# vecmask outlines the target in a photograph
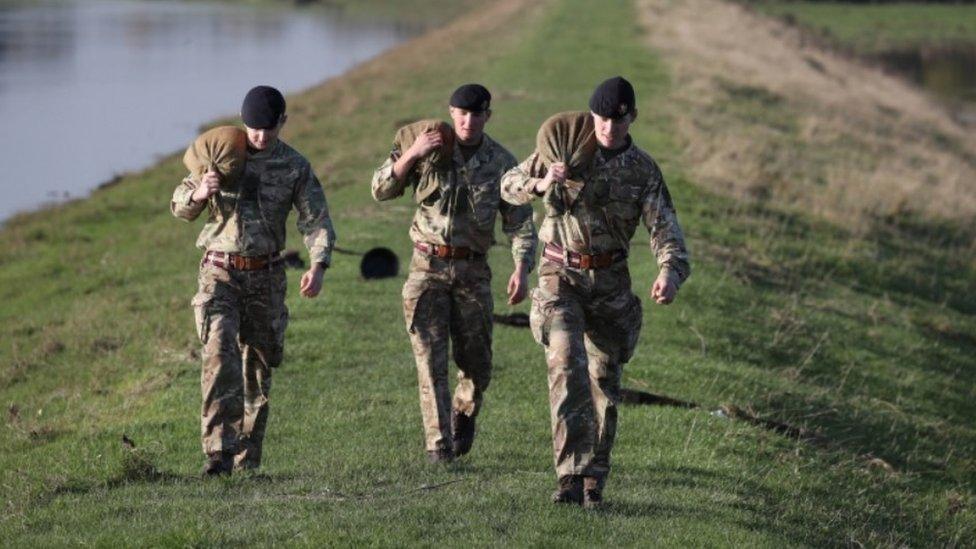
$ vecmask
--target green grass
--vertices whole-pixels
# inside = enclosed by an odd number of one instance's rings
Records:
[[[911,2],[868,4],[800,1],[769,1],[760,0],[748,2],[763,12],[786,18],[825,35],[836,43],[857,53],[870,55],[893,50],[908,50],[929,46],[952,47],[962,46],[971,48],[976,46],[976,4],[943,4]]]
[[[461,81],[482,81],[496,96],[489,132],[522,158],[529,153],[538,124],[556,110],[584,107],[593,85],[609,75],[624,74],[637,86],[641,117],[633,128],[635,140],[662,162],[691,250],[695,272],[673,306],[652,306],[645,296],[656,271],[642,231],[635,239],[632,267],[636,290],[645,298],[645,326],[635,358],[625,369],[625,385],[703,403],[704,411],[628,406],[623,411],[605,512],[591,513],[547,503],[553,484],[544,357],[527,330],[496,326],[494,373],[473,454],[448,468],[425,465],[414,366],[401,315],[399,292],[403,278],[367,283],[358,280],[358,256],[338,253],[317,301],[297,298],[297,272],[290,272],[290,323],[284,364],[275,374],[264,471],[260,475],[201,482],[198,434],[199,368],[190,310],[199,253],[191,247],[200,225],[177,222],[167,211],[169,195],[184,173],[176,155],[81,202],[15,218],[0,235],[0,400],[11,410],[0,435],[1,539],[13,546],[286,544],[321,545],[669,545],[680,546],[965,545],[975,538],[976,418],[976,252],[971,231],[910,218],[880,225],[864,239],[799,212],[734,202],[705,192],[683,174],[663,98],[670,87],[663,65],[644,45],[630,3],[612,0],[580,17],[586,0],[558,0],[515,13],[501,21],[481,20],[442,39],[416,43],[290,101],[289,142],[308,155],[325,183],[342,249],[360,251],[385,244],[407,259],[410,200],[375,205],[367,192],[371,171],[387,153],[396,120],[441,115],[447,94]],[[818,432],[818,442],[803,442],[707,412],[727,403]],[[492,255],[495,296],[502,296],[512,259],[501,246]],[[120,444],[123,432],[138,444],[135,453]],[[302,247],[293,230],[289,247]]]

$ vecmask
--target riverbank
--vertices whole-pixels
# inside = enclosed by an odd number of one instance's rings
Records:
[[[976,138],[970,129],[956,121],[950,110],[917,87],[845,55],[810,42],[800,29],[762,16],[738,4],[707,0],[689,0],[679,3],[646,0],[647,38],[673,69],[675,83],[670,98],[687,165],[698,180],[715,190],[742,199],[772,202],[810,212],[861,233],[873,230],[879,221],[917,217],[946,220],[968,227],[976,221],[976,195],[972,192],[976,174]],[[710,17],[697,16],[702,10],[715,14]]]
[[[435,1],[425,0],[403,0],[395,2],[388,0],[243,0],[244,3],[266,7],[298,7],[304,9],[322,9],[340,13],[352,19],[391,20],[399,24],[421,29],[431,29],[446,23],[477,7],[481,3],[476,0]]]
[[[952,109],[957,119],[971,126],[976,125],[976,12],[974,4],[906,3],[861,4],[793,1],[775,2],[761,0],[743,3],[762,13],[776,17],[787,25],[802,30],[804,39],[883,69],[891,74],[899,76],[921,87]]]
[[[169,196],[184,172],[177,155],[95,193],[91,199],[20,217],[0,232],[0,400],[9,410],[0,438],[0,483],[6,488],[0,537],[14,545],[418,544],[593,545],[960,545],[976,536],[976,442],[973,356],[976,352],[976,260],[966,224],[922,213],[874,219],[859,231],[788,200],[741,197],[717,187],[688,162],[687,106],[674,100],[686,82],[648,30],[661,3],[609,1],[593,12],[585,0],[502,0],[289,100],[291,116],[284,138],[308,156],[326,187],[343,250],[327,274],[324,297],[314,301],[297,298],[297,272],[289,272],[291,317],[285,363],[275,376],[264,474],[201,483],[197,428],[199,365],[189,306],[199,253],[191,247],[200,226],[178,223],[167,211]],[[494,353],[495,373],[473,454],[449,468],[424,465],[412,356],[402,322],[398,279],[365,283],[358,278],[358,253],[381,244],[408,258],[411,201],[375,204],[367,192],[371,170],[384,158],[399,120],[445,115],[445,97],[460,81],[481,80],[496,95],[489,132],[522,159],[530,152],[538,124],[554,111],[582,108],[595,82],[622,73],[637,85],[640,114],[633,138],[661,162],[691,248],[695,271],[674,306],[658,308],[645,299],[656,269],[640,230],[634,243],[630,270],[645,305],[644,331],[636,354],[625,370],[624,385],[701,403],[702,409],[624,406],[605,513],[555,507],[546,500],[553,485],[544,358],[526,330],[497,326]],[[734,82],[723,109],[764,114],[762,128],[793,130],[791,89],[776,90],[778,99]],[[724,405],[804,429],[799,439],[710,412]],[[491,255],[495,295],[501,297],[512,261],[501,246]],[[525,312],[525,304],[510,310],[498,299],[496,312]],[[864,136],[887,130],[864,124]],[[303,249],[293,230],[288,247]],[[134,451],[121,443],[122,433],[136,444]],[[813,179],[796,189],[819,189]]]
[[[0,146],[5,152],[5,176],[0,182],[0,224],[17,212],[39,208],[45,204],[84,197],[99,184],[116,179],[122,173],[148,168],[195,137],[202,122],[232,114],[239,108],[239,90],[262,81],[272,81],[286,93],[295,93],[339,74],[421,32],[393,21],[380,22],[325,9],[305,10],[279,6],[258,8],[233,3],[123,0],[112,1],[44,0],[25,6],[0,6],[0,52],[0,72],[4,81],[0,93],[0,118],[19,130],[0,137]],[[52,128],[83,128],[94,137],[78,140],[77,130],[53,132]],[[214,79],[215,66],[236,68]],[[51,151],[58,151],[56,163],[51,161]]]
[[[963,3],[950,4],[913,2],[881,3],[842,3],[799,1],[768,1],[761,0],[743,2],[763,13],[777,17],[790,24],[803,26],[836,46],[860,55],[871,57],[891,51],[901,51],[911,49],[946,49],[961,48],[976,49],[976,5]]]

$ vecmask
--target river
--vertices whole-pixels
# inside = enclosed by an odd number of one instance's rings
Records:
[[[307,88],[372,57],[411,36],[415,31],[393,22],[343,18],[342,13],[330,10],[241,6],[233,3],[113,0],[45,0],[30,2],[0,1],[0,153],[2,161],[0,220],[45,204],[83,196],[118,174],[147,167],[161,157],[187,146],[204,122],[238,112],[243,94],[255,84],[272,84],[287,94]]]
[[[976,127],[976,45],[951,47],[925,47],[888,51],[876,55],[875,59],[889,71],[907,78],[927,91],[946,104],[950,111],[959,122]]]

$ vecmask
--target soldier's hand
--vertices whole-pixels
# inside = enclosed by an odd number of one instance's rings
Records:
[[[528,285],[528,273],[521,262],[513,272],[508,281],[507,292],[509,305],[514,305],[523,301],[527,295]]]
[[[220,178],[220,174],[212,169],[203,175],[199,184],[192,194],[191,199],[195,202],[202,202],[208,199],[219,190]]]
[[[422,158],[426,156],[435,149],[441,146],[443,142],[443,138],[438,130],[431,130],[420,135],[414,142],[408,150],[408,154],[415,158]]]
[[[302,275],[300,282],[300,295],[307,298],[313,298],[320,294],[322,287],[322,282],[324,270],[320,264],[316,263]]]
[[[661,273],[654,282],[650,292],[652,298],[659,304],[669,304],[674,301],[677,293],[677,287],[673,281],[665,274]]]
[[[559,162],[551,165],[548,170],[546,176],[540,181],[536,183],[535,190],[540,193],[545,193],[551,185],[565,182],[568,175],[568,170],[565,163]]]

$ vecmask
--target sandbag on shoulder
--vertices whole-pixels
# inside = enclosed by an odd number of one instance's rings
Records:
[[[540,159],[547,169],[554,163],[562,162],[566,164],[568,172],[567,180],[561,185],[553,185],[547,193],[544,202],[548,214],[560,214],[570,207],[580,194],[583,186],[583,176],[591,167],[597,148],[592,117],[588,111],[570,111],[553,115],[542,124],[537,134],[536,147]]]
[[[247,139],[245,131],[235,126],[220,126],[207,131],[200,135],[188,148],[183,157],[184,164],[197,181],[212,167],[222,176],[220,185],[221,189],[227,190],[232,187],[243,173],[247,155]]]
[[[536,150],[547,169],[553,163],[562,162],[566,164],[571,179],[579,179],[591,166],[597,147],[592,117],[588,111],[571,111],[556,114],[547,119],[541,126],[537,134]]]
[[[440,132],[442,139],[442,145],[432,151],[425,157],[416,163],[414,168],[419,176],[414,196],[416,202],[422,202],[437,190],[437,179],[432,172],[447,170],[451,168],[452,164],[455,136],[453,128],[446,122],[435,119],[425,119],[403,126],[397,130],[394,140],[394,146],[404,153],[417,139],[422,134],[435,129]]]

